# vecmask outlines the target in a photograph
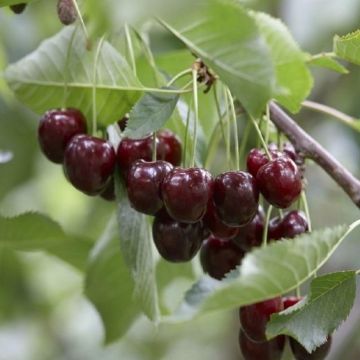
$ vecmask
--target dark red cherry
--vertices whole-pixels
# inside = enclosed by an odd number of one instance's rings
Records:
[[[232,238],[238,234],[239,228],[235,227],[230,227],[222,222],[219,218],[216,212],[215,206],[211,198],[208,203],[207,210],[203,219],[204,224],[210,231],[214,236],[219,238],[228,239]]]
[[[100,197],[108,201],[114,201],[116,197],[115,190],[114,177],[111,177],[111,178],[108,182],[103,191],[101,192]]]
[[[23,13],[27,5],[26,3],[18,3],[20,4],[11,5],[10,8],[15,14],[19,14]]]
[[[295,163],[289,157],[280,157],[269,162],[261,167],[257,174],[256,179],[259,189],[267,201],[271,204],[279,208],[287,208],[298,198],[302,190],[301,174]]]
[[[240,264],[243,257],[244,253],[235,243],[230,240],[222,239],[211,236],[202,244],[200,252],[200,259],[202,267],[205,273],[207,273],[212,277],[216,279],[220,280],[230,271],[236,268]]]
[[[294,296],[286,296],[285,298],[284,296],[282,300],[284,309],[285,310],[290,307],[296,304],[301,300],[302,300],[302,297]]]
[[[245,225],[252,221],[258,208],[259,193],[256,184],[255,178],[249,173],[241,171],[229,171],[221,174],[217,176],[214,182],[214,189],[213,200],[219,217],[226,225],[236,227]]]
[[[262,244],[264,227],[265,217],[264,211],[263,211],[262,207],[259,207],[255,216],[252,221],[248,224],[240,228],[236,236],[232,239],[239,247],[245,251],[250,251],[253,247],[257,247]]]
[[[266,341],[265,331],[266,329],[266,325],[270,318],[271,314],[279,312],[283,310],[283,305],[281,297],[277,297],[272,299],[241,307],[239,311],[240,320],[242,329],[246,332],[247,336],[254,341]]]
[[[261,167],[269,162],[269,159],[267,155],[263,149],[255,148],[251,150],[250,151],[247,157],[247,170],[255,177]],[[271,155],[273,159],[278,158],[284,156],[284,154],[277,150],[277,146],[275,144],[275,148],[271,143],[269,146],[269,150]]]
[[[325,359],[329,352],[331,347],[332,340],[331,335],[326,342],[311,353],[310,353],[299,343],[294,339],[290,337],[289,336],[291,350],[296,360],[321,360]]]
[[[167,211],[172,218],[181,222],[194,223],[202,219],[206,211],[208,202],[212,194],[212,188],[213,182],[211,174],[204,169],[198,168],[190,168],[186,169],[182,168],[174,168],[165,178],[162,184],[161,189],[162,198]]]
[[[146,162],[143,160],[137,160],[130,168],[127,179],[127,190],[130,203],[133,208],[138,211],[150,215],[154,215],[164,206],[160,195],[160,187],[164,178],[173,168],[171,164],[165,161]]]
[[[64,156],[64,169],[66,176],[75,188],[89,195],[96,195],[102,192],[113,174],[115,165],[115,154],[112,146],[107,142],[101,139],[86,135],[76,135],[71,139],[66,148]]]
[[[165,210],[161,210],[155,217],[152,230],[154,242],[159,253],[164,259],[170,262],[185,262],[191,260],[197,253],[204,238],[204,230],[202,222],[192,223],[193,224],[179,222],[173,219],[167,214]]]
[[[157,132],[157,137],[158,141],[157,146],[157,160],[164,160],[170,163],[174,166],[179,166],[181,163],[182,153],[182,149],[181,142],[177,135],[169,130],[164,129]]]
[[[123,138],[118,147],[117,152],[117,162],[122,173],[125,179],[127,178],[127,174],[132,164],[137,160],[141,159],[147,161],[152,161],[152,150],[153,144],[152,136],[148,136],[140,139]]]
[[[276,217],[270,220],[268,231],[268,238],[275,240],[283,238],[293,238],[299,235],[308,231],[308,225],[307,220],[305,214],[301,211],[295,210],[286,213],[282,219],[280,217]]]
[[[273,339],[269,341],[259,342],[255,342],[248,338],[245,332],[240,329],[239,336],[239,342],[241,351],[243,356],[245,360],[281,360],[285,344],[285,336],[278,336]]]
[[[40,120],[38,131],[38,138],[41,149],[47,158],[54,163],[62,163],[63,161],[65,148],[72,137],[78,134],[82,134],[86,133],[86,120],[83,114],[78,109],[67,108],[69,109],[56,109],[47,111]]]

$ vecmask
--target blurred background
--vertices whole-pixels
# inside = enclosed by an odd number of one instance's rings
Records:
[[[57,259],[43,253],[14,253],[0,248],[0,360],[90,360],[94,359],[159,360],[224,360],[241,359],[237,339],[239,327],[237,312],[224,312],[180,325],[161,325],[156,328],[144,318],[139,318],[121,340],[108,346],[103,346],[104,331],[97,312],[83,294],[82,275],[73,268]],[[99,236],[115,206],[98,199],[89,198],[73,189],[65,180],[61,168],[48,162],[39,152],[36,136],[38,116],[26,109],[13,98],[0,77],[0,149],[13,152],[13,161],[0,165],[0,213],[9,216],[28,211],[37,211],[47,214],[60,223],[67,231],[84,235]],[[313,53],[331,51],[333,35],[346,33],[359,28],[360,2],[356,0],[251,1],[247,0],[247,5],[281,18],[304,50]],[[42,40],[62,29],[55,12],[56,1],[41,0],[30,5],[22,16],[16,16],[6,9],[0,9],[0,70],[34,50]],[[329,177],[319,168],[310,164],[307,169],[309,203],[314,228],[350,222],[359,218],[359,211]],[[296,116],[299,123],[317,139],[350,170],[360,177],[359,159],[360,139],[359,134],[332,119],[305,110]],[[320,69],[314,69],[315,83],[310,99],[324,103],[359,118],[360,104],[357,91],[360,85],[360,68],[346,64],[350,71],[350,75],[341,75]],[[335,334],[330,359],[360,359],[360,296],[357,303],[348,319]],[[321,271],[325,272],[360,268],[358,230],[345,241]],[[160,56],[163,49],[176,49],[179,43],[157,30],[155,53]]]

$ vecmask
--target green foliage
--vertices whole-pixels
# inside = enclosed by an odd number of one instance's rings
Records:
[[[140,138],[160,129],[171,116],[176,106],[179,96],[178,94],[163,94],[147,93],[139,100],[131,111],[124,136],[127,136],[131,138]]]
[[[78,236],[69,235],[64,232],[58,223],[43,215],[35,213],[29,213],[10,218],[6,218],[0,215],[0,246],[13,250],[26,251],[46,251],[56,256],[81,270],[85,270],[88,255],[91,248],[92,243],[89,239]]]
[[[353,305],[356,292],[356,275],[355,271],[347,271],[343,272],[331,273],[316,278],[312,281],[309,295],[301,302],[279,314],[272,315],[271,320],[267,326],[267,334],[268,338],[272,338],[280,334],[285,334],[294,338],[299,342],[310,352],[319,346],[323,344],[332,333],[348,316]]]
[[[334,36],[334,51],[338,57],[348,61],[355,64],[360,65],[360,29],[354,32],[343,36]]]
[[[246,255],[240,267],[230,273],[226,279],[220,282],[204,276],[187,292],[184,302],[170,321],[187,320],[199,315],[215,311],[230,309],[264,300],[284,294],[294,289],[312,276],[317,269],[328,259],[351,229],[343,226],[316,231],[311,234],[304,234],[295,239],[275,242],[264,248],[257,249]]]
[[[322,53],[317,55],[311,56],[309,53],[307,61],[309,65],[325,68],[337,72],[341,74],[348,74],[349,72],[345,67],[332,56],[332,54],[324,53]]]
[[[44,41],[39,48],[18,62],[9,66],[4,74],[9,85],[19,99],[30,108],[38,113],[42,113],[51,108],[57,108],[63,104],[81,109],[89,119],[92,115],[93,97],[93,87],[96,86],[96,98],[97,118],[98,122],[105,125],[115,122],[128,112],[140,96],[142,92],[142,86],[133,74],[131,69],[124,59],[108,42],[104,41],[100,49],[95,46],[89,52],[83,33],[78,29],[71,26],[65,28],[53,37]],[[94,74],[94,68],[96,64],[96,80]]]
[[[5,7],[7,6],[19,4],[19,0],[0,0],[0,7]],[[37,0],[20,0],[21,3],[28,3],[36,1]]]

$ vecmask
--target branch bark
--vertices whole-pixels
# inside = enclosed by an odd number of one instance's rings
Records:
[[[286,135],[293,144],[296,150],[302,153],[306,158],[310,158],[326,171],[347,194],[356,206],[360,208],[360,181],[338,161],[330,154],[314,139],[306,132],[288,115],[275,103],[271,101],[270,106],[270,114],[272,122]]]

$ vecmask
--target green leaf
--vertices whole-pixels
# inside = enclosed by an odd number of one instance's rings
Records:
[[[259,29],[268,44],[271,54],[272,60],[275,66],[276,76],[276,81],[277,93],[275,97],[279,102],[293,112],[298,112],[301,107],[301,102],[308,96],[313,85],[313,80],[305,62],[306,58],[296,42],[283,22],[266,14],[258,12],[252,12],[253,15],[256,20]]]
[[[278,335],[283,334],[288,335],[294,338],[306,348],[308,352],[312,352],[318,347],[327,341],[328,336],[331,335],[348,316],[353,305],[356,293],[356,271],[346,271],[328,274],[316,278],[312,281],[310,289],[310,294],[300,303],[278,314],[272,315],[271,320],[268,324],[266,333],[268,338],[272,338]]]
[[[345,237],[354,227],[339,226],[333,228],[329,228],[302,235],[294,239],[274,242],[267,247],[257,249],[246,255],[240,267],[229,274],[227,278],[221,282],[204,275],[187,293],[184,301],[175,314],[167,320],[172,321],[187,320],[204,313],[222,310],[226,310],[261,301],[286,293],[294,289],[308,279],[319,268],[324,264]]]
[[[114,216],[109,222],[106,228],[93,249],[88,266],[85,283],[85,294],[95,306],[101,317],[105,331],[105,342],[108,343],[117,339],[125,333],[140,312],[139,304],[133,300],[134,283],[129,270],[121,254],[118,239],[117,224]]]
[[[22,3],[28,3],[36,1],[37,0],[19,0],[21,1],[17,0],[0,0],[0,7],[5,7],[7,6],[19,4],[19,2]]]
[[[130,113],[130,115],[124,135],[133,138],[140,138],[160,129],[171,116],[176,106],[179,96],[178,94],[163,94],[147,93],[138,101],[133,109]]]
[[[355,64],[360,65],[360,29],[356,31],[348,34],[344,36],[340,36],[336,35],[334,38],[334,43],[333,45],[335,54],[339,57],[350,62]]]
[[[313,55],[313,56],[309,54],[307,62],[310,65],[316,66],[329,69],[330,70],[337,72],[341,74],[348,74],[349,72],[343,65],[334,58],[331,54],[325,53],[320,53],[322,54]]]
[[[123,257],[126,264],[130,270],[134,283],[134,297],[139,303],[144,313],[152,320],[157,322],[160,314],[156,281],[155,268],[155,261],[153,255],[152,236],[150,224],[146,216],[134,210],[130,204],[127,196],[125,186],[119,181],[116,181],[116,188],[118,203],[118,209],[117,218],[119,227],[120,241],[120,245]]]
[[[43,215],[35,213],[27,213],[11,218],[7,218],[0,216],[0,246],[14,250],[25,251],[46,251],[56,256],[81,270],[86,267],[87,258],[92,245],[91,240],[82,237],[69,235],[64,232],[58,223]]]
[[[105,125],[115,122],[131,109],[141,95],[143,87],[133,74],[131,69],[125,60],[108,42],[104,41],[97,56],[97,47],[95,43],[90,52],[86,48],[86,41],[82,32],[71,26],[65,28],[53,37],[44,41],[35,51],[6,69],[5,76],[7,82],[18,98],[22,102],[37,113],[42,113],[51,108],[61,107],[66,94],[66,105],[81,109],[89,119],[91,118],[93,101],[92,94],[94,83],[94,65],[96,61],[96,98],[97,118],[99,122]]]
[[[230,0],[209,0],[196,2],[186,14],[180,14],[174,19],[161,20],[164,26],[178,38],[220,76],[221,80],[227,84],[231,90],[247,111],[257,117],[264,109],[267,102],[272,96],[274,81],[274,70],[271,57],[265,42],[259,32],[255,21],[243,8],[240,4]]]

